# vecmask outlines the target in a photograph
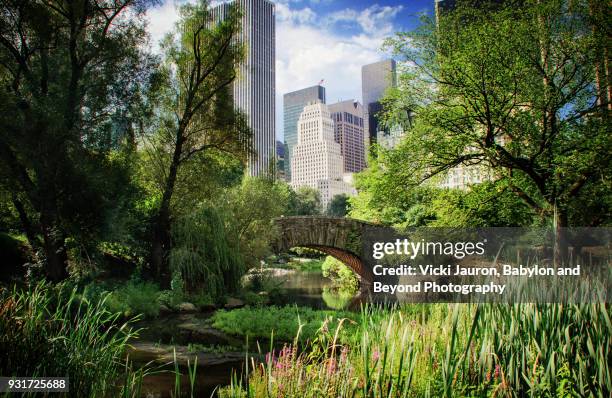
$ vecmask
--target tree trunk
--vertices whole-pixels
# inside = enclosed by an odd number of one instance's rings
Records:
[[[168,255],[171,245],[171,240],[170,231],[171,225],[170,206],[171,200],[175,186],[181,156],[183,140],[183,131],[179,128],[177,133],[174,152],[160,207],[153,232],[153,240],[151,250],[151,264],[154,274],[162,289],[170,289],[171,274],[168,262]]]
[[[55,219],[49,212],[48,209],[44,209],[41,213],[40,223],[43,237],[43,246],[46,260],[45,269],[46,277],[53,282],[59,282],[69,277],[67,269],[68,258],[65,243],[65,237],[62,231],[56,226]]]
[[[13,191],[12,197],[12,201],[14,206],[17,211],[23,229],[25,233],[31,248],[35,251],[40,247],[40,243],[24,206],[15,193]]]
[[[565,209],[557,207],[554,214],[554,228],[555,232],[554,239],[554,265],[557,267],[565,265],[568,259],[568,231],[567,233],[568,221],[567,212]]]

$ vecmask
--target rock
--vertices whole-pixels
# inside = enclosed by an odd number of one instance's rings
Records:
[[[180,333],[180,339],[186,342],[212,345],[235,346],[240,346],[242,341],[232,337],[217,329],[198,321],[192,321],[190,322],[186,322],[178,325],[177,328]]]
[[[241,300],[234,298],[228,298],[224,307],[226,309],[233,309],[240,308],[245,306],[245,303]]]
[[[189,352],[187,346],[177,346],[151,343],[147,342],[139,342],[130,344],[128,351],[129,358],[136,362],[154,362],[159,365],[166,365],[174,363],[175,358],[179,367],[186,367],[189,361],[192,365],[196,356],[198,360],[198,369],[205,368],[209,366],[216,366],[243,362],[245,358],[245,353],[238,351],[232,351],[220,353],[211,353],[202,351],[194,352]]]
[[[194,304],[186,302],[179,304],[178,309],[181,312],[196,312],[197,310],[196,306]]]
[[[168,314],[172,312],[172,310],[167,306],[163,304],[160,304],[159,309],[159,313],[163,315],[164,314]]]

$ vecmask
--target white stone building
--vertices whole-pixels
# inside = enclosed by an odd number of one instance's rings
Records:
[[[308,186],[318,190],[320,194],[322,207],[326,209],[333,196],[341,194],[354,195],[356,192],[354,188],[343,180],[344,163],[340,145],[334,139],[334,124],[327,106],[319,101],[306,105],[298,120],[297,132],[298,138],[297,143],[291,154],[291,186],[295,189],[304,186]]]

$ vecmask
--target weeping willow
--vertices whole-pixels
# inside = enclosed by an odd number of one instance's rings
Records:
[[[176,220],[172,228],[173,245],[169,259],[172,272],[179,272],[188,290],[192,292],[200,290],[214,298],[218,297],[227,292],[235,291],[239,285],[240,278],[244,275],[245,269],[244,261],[238,249],[237,240],[232,238],[225,226],[223,216],[217,209],[210,207],[204,207]]]

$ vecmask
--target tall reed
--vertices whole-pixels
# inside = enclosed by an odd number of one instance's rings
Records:
[[[101,397],[116,392],[117,381],[125,369],[124,353],[128,340],[134,337],[136,333],[130,326],[133,320],[125,323],[118,322],[120,314],[113,314],[106,310],[104,296],[99,302],[92,302],[82,299],[77,299],[76,290],[71,291],[41,283],[25,291],[2,292],[0,296],[0,374],[5,376],[58,377],[69,377],[70,396],[89,397]]]
[[[222,397],[369,397],[376,398],[433,396],[438,397],[609,397],[612,390],[610,363],[612,363],[610,309],[607,304],[514,304],[449,305],[439,304],[425,307],[419,312],[408,306],[391,310],[367,308],[362,311],[360,328],[353,340],[343,342],[338,339],[342,323],[334,331],[326,330],[325,323],[314,340],[299,350],[296,345],[287,346],[279,352],[273,352],[263,364],[253,364],[247,384],[233,384],[219,392]]]

